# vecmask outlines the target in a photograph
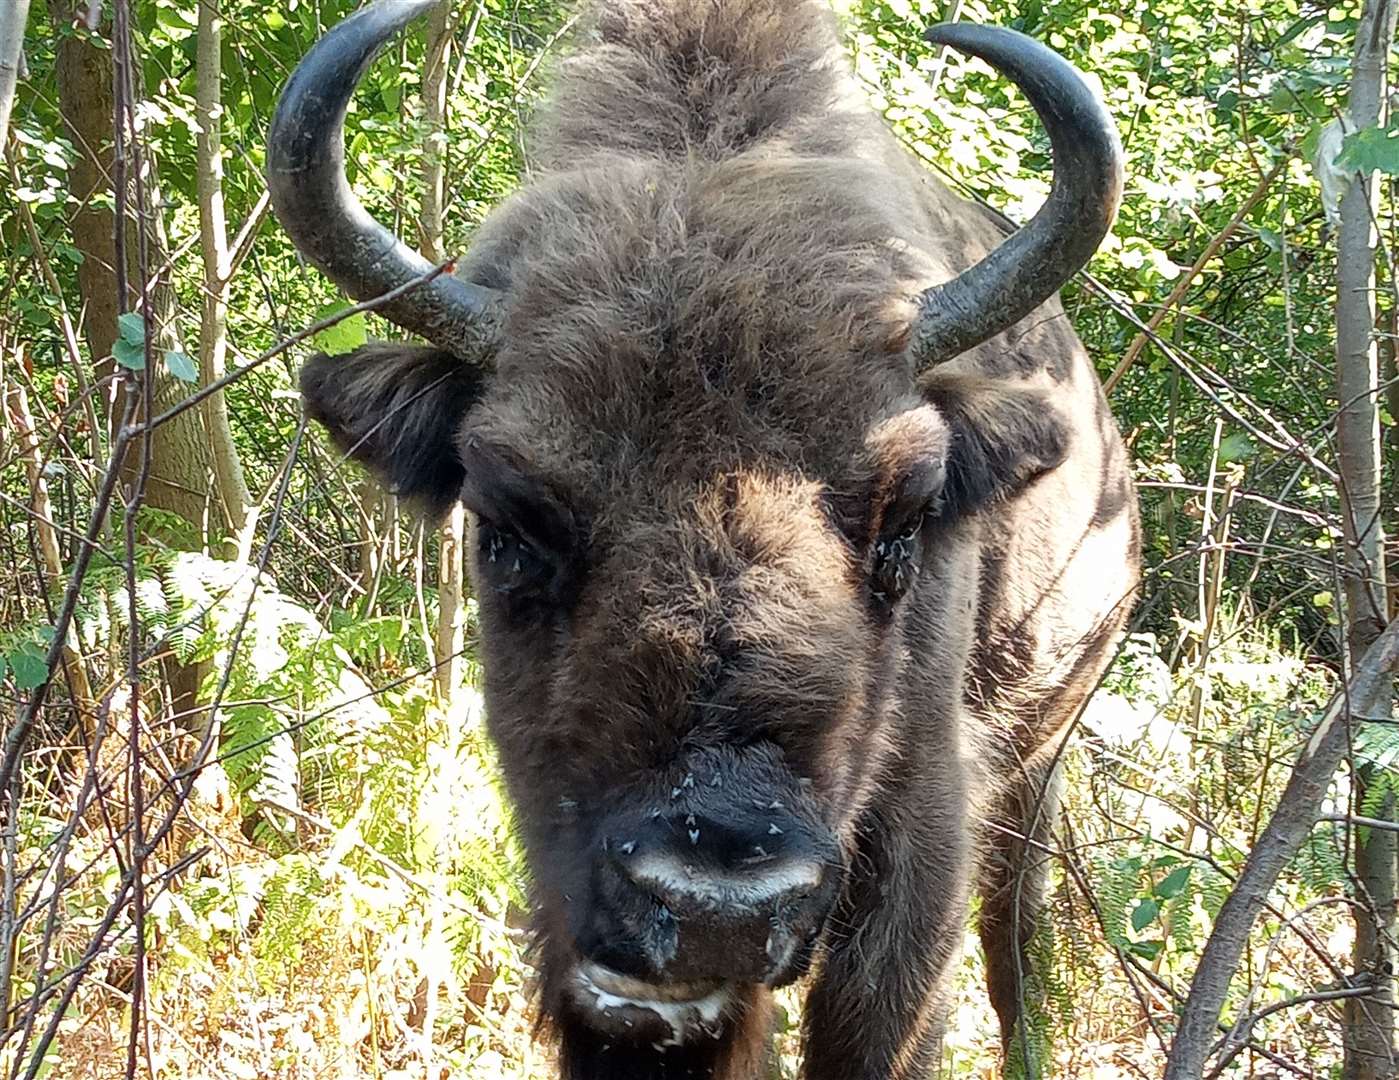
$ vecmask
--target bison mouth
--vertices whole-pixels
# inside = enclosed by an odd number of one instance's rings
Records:
[[[628,1037],[665,1046],[678,1046],[701,1037],[716,1038],[722,1033],[725,1011],[735,999],[733,984],[716,979],[655,984],[629,976],[593,961],[584,961],[575,968],[572,990],[573,1002],[581,1010],[591,1026],[618,1037]]]

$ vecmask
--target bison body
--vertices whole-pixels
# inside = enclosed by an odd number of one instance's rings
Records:
[[[302,374],[306,406],[339,443],[404,494],[441,509],[460,498],[471,512],[471,574],[479,600],[488,717],[533,874],[542,1016],[559,1037],[562,1073],[571,1079],[766,1076],[772,989],[811,973],[804,1015],[805,1076],[845,1080],[925,1076],[938,1053],[943,987],[979,885],[993,1002],[1012,1037],[1043,860],[1020,835],[1045,836],[1053,813],[1052,762],[1062,735],[1109,660],[1136,582],[1138,532],[1126,456],[1089,361],[1053,293],[1099,240],[1116,204],[1115,137],[1062,80],[1037,91],[1001,36],[969,41],[1026,83],[1055,140],[1057,202],[1011,243],[997,221],[926,174],[863,100],[823,4],[800,0],[614,0],[593,13],[537,121],[529,182],[488,217],[454,279],[391,301],[389,315],[435,344],[369,346],[346,358],[315,357]],[[389,0],[332,31],[293,78],[274,125],[269,172],[279,216],[311,260],[357,296],[375,296],[427,269],[365,217],[342,179],[339,123],[352,82],[391,33],[425,3]]]

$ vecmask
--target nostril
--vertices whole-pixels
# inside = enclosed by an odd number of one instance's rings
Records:
[[[809,902],[821,883],[821,865],[809,860],[770,858],[756,865],[737,867],[687,858],[680,852],[653,851],[641,854],[623,865],[623,870],[637,886],[680,915],[702,911],[717,914],[727,911],[736,917],[798,907]]]
[[[674,907],[699,906],[712,914],[731,904],[738,914],[802,902],[819,889],[825,877],[828,844],[792,814],[779,799],[754,800],[755,813],[736,807],[733,816],[706,813],[695,807],[679,807],[668,813],[656,810],[634,819],[616,819],[603,831],[600,841],[604,863],[658,902]]]

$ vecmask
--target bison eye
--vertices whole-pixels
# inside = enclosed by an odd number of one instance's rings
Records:
[[[512,620],[527,622],[550,618],[566,609],[577,594],[583,571],[583,553],[575,534],[567,533],[557,536],[503,519],[494,521],[477,513],[476,571],[479,594],[484,602],[488,594],[498,599],[502,613]]]
[[[941,455],[926,455],[914,459],[905,469],[893,487],[893,493],[882,508],[879,534],[870,556],[870,589],[875,600],[887,608],[892,607],[908,590],[921,571],[929,525],[940,514],[945,468]]]
[[[556,606],[565,600],[568,567],[558,553],[538,548],[522,537],[513,526],[481,520],[478,531],[478,564],[482,578],[481,585],[491,590],[504,600],[512,614],[522,614],[528,609],[539,610]]]
[[[533,551],[512,527],[482,523],[480,544],[485,565],[499,569],[487,570],[503,583],[497,588],[510,589],[525,576],[526,572],[535,568],[536,559]]]
[[[581,578],[585,545],[585,521],[577,515],[551,482],[526,473],[513,453],[475,440],[468,440],[463,453],[465,472],[460,501],[477,517],[476,567],[482,599],[489,593],[501,598],[508,616],[545,615],[565,607],[574,598]]]

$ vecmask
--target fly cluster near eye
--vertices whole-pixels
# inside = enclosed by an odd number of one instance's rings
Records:
[[[532,548],[511,527],[482,524],[480,543],[483,559],[497,583],[496,588],[501,591],[512,591],[527,580],[533,571],[537,570],[539,563]]]
[[[511,525],[478,518],[477,563],[483,586],[503,602],[502,612],[510,618],[533,622],[538,619],[550,617],[564,610],[572,600],[580,583],[581,569],[577,550],[559,548],[537,542],[535,537]]]
[[[920,570],[919,557],[922,549],[921,538],[928,515],[926,511],[916,516],[901,533],[881,538],[874,547],[871,586],[873,596],[882,603],[891,606],[905,594]]]

